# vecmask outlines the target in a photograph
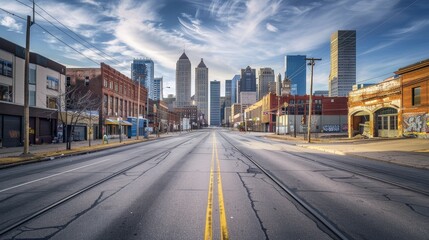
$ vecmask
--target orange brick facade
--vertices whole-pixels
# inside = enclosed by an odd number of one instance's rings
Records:
[[[402,79],[401,83],[402,93],[402,109],[403,119],[402,126],[404,135],[412,134],[422,137],[429,137],[429,59],[406,67],[402,68],[395,72],[395,74],[400,75]]]

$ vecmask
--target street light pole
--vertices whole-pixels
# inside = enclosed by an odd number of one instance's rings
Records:
[[[297,128],[296,123],[296,114],[297,116],[296,109],[296,93],[294,96],[294,136],[296,139],[296,126]]]
[[[140,86],[141,82],[140,84],[141,77],[139,75],[138,82],[138,99],[137,108],[138,106],[137,112],[137,116],[136,125],[137,123],[136,130],[136,139],[139,140],[139,123],[140,107]]]

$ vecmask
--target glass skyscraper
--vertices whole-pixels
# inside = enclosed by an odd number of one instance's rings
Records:
[[[154,82],[152,91],[153,93],[153,100],[162,100],[163,98],[163,77],[158,77],[160,78],[154,78]]]
[[[291,80],[291,95],[305,95],[306,93],[306,55],[287,55],[285,60],[286,60],[285,68],[286,68],[285,76],[290,80]]]
[[[220,82],[215,80],[216,81],[210,81],[210,125],[213,126],[220,126],[221,124],[220,103],[220,91],[221,89]]]
[[[329,97],[348,96],[348,94],[356,83],[356,30],[341,30],[336,32],[331,35],[330,65],[329,88]]]
[[[231,104],[237,103],[238,101],[238,83],[240,80],[240,75],[236,75],[232,78],[231,87]]]
[[[131,76],[132,80],[136,81],[140,81],[140,84],[147,88],[149,93],[149,98],[154,99],[154,96],[152,88],[153,83],[154,79],[154,63],[151,59],[147,58],[143,59],[134,59],[132,64],[131,65]]]

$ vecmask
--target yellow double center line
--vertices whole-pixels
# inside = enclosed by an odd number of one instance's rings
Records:
[[[216,158],[217,170],[217,177],[218,199],[219,207],[220,227],[221,239],[225,240],[229,239],[228,232],[227,223],[224,204],[223,195],[220,165],[218,154],[215,134],[213,134],[213,146],[211,162],[209,183],[208,200],[206,215],[206,221],[204,239],[209,240],[213,239],[213,201],[214,179],[214,170],[215,160]]]

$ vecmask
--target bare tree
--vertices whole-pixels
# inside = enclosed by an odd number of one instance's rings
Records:
[[[72,135],[75,129],[77,123],[86,119],[91,121],[92,115],[88,112],[99,110],[101,100],[95,96],[95,95],[90,89],[86,89],[84,85],[76,85],[72,86],[68,86],[65,93],[59,98],[58,103],[58,110],[59,120],[65,127],[65,133],[66,149],[69,150],[71,149]]]

